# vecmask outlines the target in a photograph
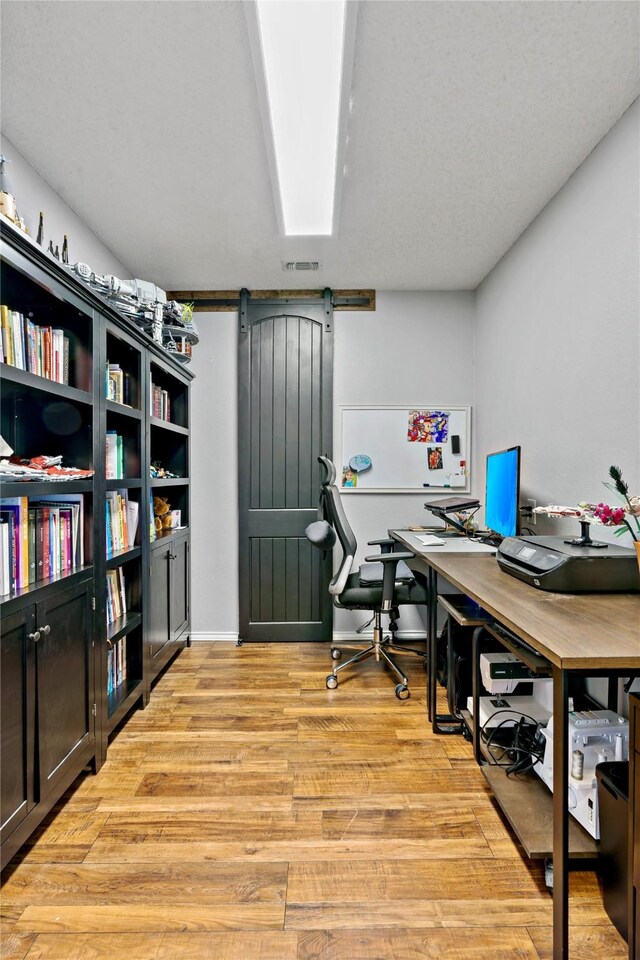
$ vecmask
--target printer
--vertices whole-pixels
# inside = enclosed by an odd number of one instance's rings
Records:
[[[611,544],[605,548],[580,545],[565,541],[561,536],[519,536],[505,538],[497,551],[497,561],[502,570],[537,588],[557,592],[577,593],[586,592],[636,592],[640,590],[640,576],[635,550]]]

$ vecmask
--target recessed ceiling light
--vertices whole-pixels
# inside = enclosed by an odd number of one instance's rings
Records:
[[[266,94],[267,134],[268,146],[273,152],[276,182],[274,188],[282,230],[287,235],[331,235],[335,230],[335,207],[341,191],[336,188],[336,171],[341,170],[346,134],[344,117],[349,99],[355,30],[356,2],[343,0],[257,0],[254,5],[259,54],[254,53],[259,89],[262,83]],[[246,10],[250,26],[253,14]]]

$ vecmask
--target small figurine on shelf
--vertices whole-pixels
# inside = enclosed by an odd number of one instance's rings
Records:
[[[0,154],[0,212],[25,233],[29,233],[23,218],[17,213],[16,201],[14,197],[11,193],[4,167],[5,163],[11,162],[5,157]]]
[[[153,500],[154,518],[154,523],[156,535],[168,530],[172,529],[172,517],[170,504],[166,498],[162,497],[154,496]]]
[[[177,479],[178,475],[164,468],[159,462],[156,461],[151,463],[150,474],[151,479]]]

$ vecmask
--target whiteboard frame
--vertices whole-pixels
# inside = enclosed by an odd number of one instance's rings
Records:
[[[471,492],[471,458],[472,448],[471,425],[471,406],[458,404],[420,403],[416,404],[344,404],[338,405],[338,458],[336,462],[336,482],[341,494],[419,494],[423,496],[446,491],[452,496]],[[353,411],[369,410],[373,411],[406,410],[407,416],[411,410],[437,410],[463,412],[465,417],[466,440],[468,451],[466,458],[467,465],[466,482],[464,486],[455,486],[434,485],[415,487],[344,487],[341,483],[343,460],[344,415],[346,411]]]

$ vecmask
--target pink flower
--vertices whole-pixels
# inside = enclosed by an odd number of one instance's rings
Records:
[[[625,510],[620,507],[613,508],[607,504],[599,503],[595,509],[594,515],[603,525],[620,526],[624,520]]]

